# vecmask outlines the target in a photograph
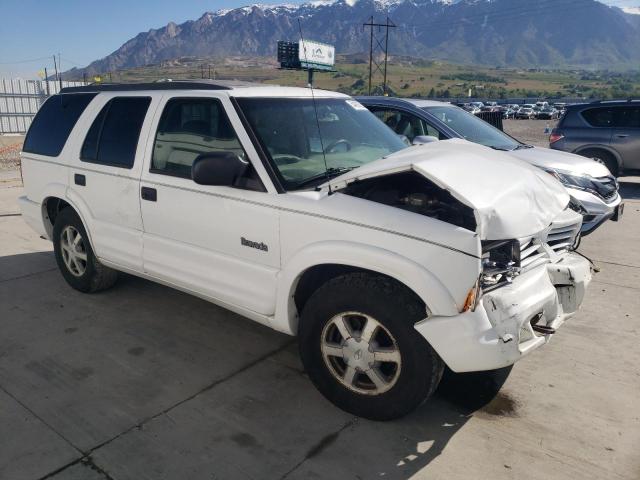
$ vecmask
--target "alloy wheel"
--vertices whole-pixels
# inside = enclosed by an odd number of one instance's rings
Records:
[[[63,260],[69,272],[76,277],[80,277],[85,274],[87,263],[87,254],[83,237],[75,227],[68,225],[62,231],[60,237],[60,247]]]
[[[396,383],[399,377],[401,369],[401,357],[397,342],[390,332],[379,321],[368,315],[357,312],[343,312],[330,319],[323,329],[321,339],[321,351],[326,365],[334,378],[345,387],[358,393],[372,396],[379,395],[391,389]]]

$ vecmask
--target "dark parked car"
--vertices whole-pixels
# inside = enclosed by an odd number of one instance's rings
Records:
[[[536,118],[539,119],[546,119],[548,120],[557,119],[559,115],[559,113],[555,108],[551,107],[543,107],[538,113]]]
[[[629,101],[609,101],[575,105],[568,106],[564,115],[557,126],[552,132],[550,138],[550,148],[578,154],[584,156],[595,159],[601,163],[605,164],[614,175],[618,176],[622,170],[635,170],[640,169],[640,99]]]

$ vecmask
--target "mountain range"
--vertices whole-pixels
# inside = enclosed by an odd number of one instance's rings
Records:
[[[387,16],[397,26],[390,31],[389,53],[449,61],[455,63],[523,67],[551,67],[636,68],[640,59],[640,15],[592,0],[316,0],[305,4],[255,5],[204,13],[199,19],[178,24],[171,22],[164,27],[140,33],[111,54],[80,69],[76,68],[66,73],[64,77],[78,77],[152,64],[180,57],[275,56],[277,40],[299,40],[301,27],[304,37],[335,45],[337,54],[368,52],[370,39],[362,24],[372,17],[378,22],[384,22]]]

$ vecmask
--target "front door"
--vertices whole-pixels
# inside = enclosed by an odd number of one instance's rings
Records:
[[[215,151],[232,152],[250,163],[257,160],[249,157],[236,132],[242,128],[228,100],[212,96],[204,97],[171,96],[164,99],[164,106],[154,129],[155,137],[146,161],[141,183],[142,215],[144,227],[144,269],[147,274],[175,285],[206,296],[224,305],[240,307],[264,315],[272,315],[275,310],[275,294],[276,276],[280,266],[279,229],[279,213],[271,204],[272,193],[267,193],[263,183],[252,166],[249,174],[234,186],[206,186],[196,184],[191,178],[191,166],[199,155]],[[226,113],[225,106],[232,115]]]

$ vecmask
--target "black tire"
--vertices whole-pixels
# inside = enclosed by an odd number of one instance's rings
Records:
[[[471,413],[483,407],[491,402],[497,395],[504,384],[507,380],[513,368],[513,365],[495,370],[464,373],[455,373],[446,367],[442,379],[438,388],[438,396],[445,398],[448,401],[466,410],[466,413]]]
[[[299,346],[301,358],[306,371],[314,384],[325,397],[341,409],[358,416],[373,420],[389,420],[401,417],[415,409],[434,393],[442,376],[444,363],[430,345],[414,328],[414,324],[425,317],[424,306],[406,288],[387,277],[364,273],[353,273],[331,279],[315,291],[304,307],[299,325]],[[393,385],[386,391],[376,394],[360,393],[343,385],[328,365],[323,356],[321,345],[325,328],[331,319],[344,312],[357,312],[372,317],[383,327],[376,330],[384,335],[388,332],[395,341],[401,361]],[[358,379],[367,374],[358,369]]]
[[[613,155],[608,152],[604,150],[594,149],[591,149],[580,152],[580,155],[589,158],[593,159],[595,161],[604,165],[608,168],[612,175],[618,178],[619,172],[619,167],[617,162]]]
[[[75,211],[68,207],[58,213],[53,230],[54,251],[57,264],[65,280],[71,287],[84,293],[95,293],[110,288],[117,280],[118,272],[101,264],[95,256],[91,247],[84,225]],[[83,252],[86,256],[86,262],[83,262],[84,270],[81,274],[72,271],[63,258],[62,236],[68,226],[80,233]]]

